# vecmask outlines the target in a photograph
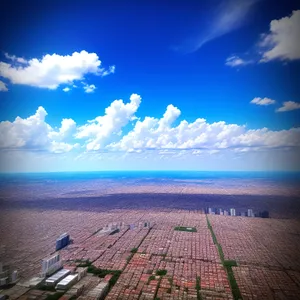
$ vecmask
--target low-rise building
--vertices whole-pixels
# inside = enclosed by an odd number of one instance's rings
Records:
[[[46,279],[45,284],[48,286],[55,286],[57,283],[70,274],[70,270],[62,269],[50,277]]]
[[[78,280],[78,274],[73,274],[75,275],[69,275],[64,278],[61,281],[60,280],[56,286],[56,289],[59,290],[66,290],[76,283]]]
[[[95,299],[100,300],[104,299],[108,291],[109,287],[109,283],[104,281],[102,282],[101,282],[93,289],[88,293],[87,297],[93,297]]]

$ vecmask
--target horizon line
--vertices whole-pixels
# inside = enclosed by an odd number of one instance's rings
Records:
[[[112,172],[223,172],[242,173],[240,172],[247,173],[300,173],[300,170],[77,170],[75,171],[32,171],[26,172],[28,171],[6,172],[1,172],[0,170],[0,175],[3,174],[41,174],[60,173],[91,173]]]

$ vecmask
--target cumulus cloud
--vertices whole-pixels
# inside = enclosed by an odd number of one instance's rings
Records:
[[[257,130],[247,130],[246,125],[228,124],[222,121],[209,124],[205,119],[198,119],[190,123],[184,120],[180,122],[178,126],[172,127],[171,125],[180,114],[180,110],[172,106],[168,106],[165,115],[160,119],[149,117],[145,117],[143,121],[139,120],[136,123],[132,131],[122,137],[120,141],[109,144],[107,148],[114,150],[131,151],[139,149],[144,150],[156,150],[160,149],[173,150],[193,150],[210,151],[210,155],[222,150],[226,149],[247,148],[251,149],[264,148],[268,149],[272,148],[290,146],[300,147],[300,129],[294,129],[278,131],[272,131],[265,128]],[[201,153],[196,151],[192,153],[197,155]],[[160,124],[168,124],[164,127]],[[167,119],[169,122],[165,123]]]
[[[101,76],[105,76],[114,72],[115,68],[110,66],[108,70],[101,67],[101,61],[96,53],[89,53],[84,50],[80,52],[75,52],[71,55],[46,54],[41,59],[33,58],[29,60],[25,60],[17,57],[6,54],[6,56],[12,63],[0,62],[0,76],[9,80],[14,84],[20,84],[38,87],[41,88],[55,89],[62,84],[73,84],[73,81],[82,80],[86,74],[92,74]],[[18,66],[15,62],[21,63]]]
[[[270,24],[270,28],[268,33],[262,35],[261,39],[259,43],[259,47],[266,50],[263,53],[261,61],[265,62],[276,59],[285,60],[291,60],[300,59],[300,38],[299,40],[300,32],[300,10],[295,10],[297,11],[293,11],[291,15],[277,20],[272,20]]]
[[[0,122],[0,148],[5,149],[20,149],[36,151],[42,151],[57,152],[57,149],[68,151],[74,148],[74,145],[65,143],[64,140],[73,127],[75,122],[69,119],[64,119],[62,122],[62,126],[57,133],[45,120],[47,114],[46,110],[41,106],[36,110],[35,114],[25,119],[18,117],[12,122],[6,121]]]
[[[277,109],[276,111],[279,112],[291,111],[292,110],[300,109],[300,103],[299,103],[292,101],[285,101],[287,102],[283,102],[283,106]]]
[[[300,10],[294,10],[290,16],[287,16],[277,20],[272,20],[270,23],[268,32],[261,34],[258,40],[251,50],[246,53],[239,55],[240,56],[233,55],[227,58],[225,64],[232,67],[236,67],[250,63],[258,62],[265,63],[273,60],[290,61],[300,59]],[[249,55],[250,52],[251,59],[246,59]]]
[[[105,109],[105,116],[99,116],[84,125],[79,127],[76,136],[77,138],[82,139],[82,138],[87,139],[87,144],[86,146],[87,150],[98,150],[105,147],[104,146],[108,143],[112,136],[118,136],[121,129],[131,121],[135,119],[134,115],[138,109],[141,102],[141,97],[135,93],[130,96],[130,102],[125,104],[122,100],[116,100],[112,102],[110,106]]]
[[[268,98],[264,97],[266,98],[255,97],[254,99],[250,101],[250,103],[258,105],[266,106],[269,105],[274,104],[276,101],[272,99]]]
[[[8,89],[6,85],[3,81],[0,80],[0,91],[8,91]]]
[[[87,152],[100,153],[116,152],[141,153],[148,152],[158,156],[180,158],[186,157],[185,152],[196,156],[221,154],[225,151],[232,151],[238,153],[283,149],[300,147],[300,128],[292,128],[288,130],[280,130],[274,131],[266,128],[258,129],[249,129],[244,125],[232,124],[221,121],[210,123],[203,118],[199,118],[192,122],[177,119],[182,115],[180,109],[171,104],[167,106],[164,114],[159,118],[147,116],[142,119],[137,118],[136,114],[141,103],[141,97],[136,94],[131,94],[129,103],[122,100],[115,100],[105,109],[105,113],[81,125],[77,125],[73,119],[67,118],[62,120],[59,128],[50,126],[46,121],[47,112],[43,107],[39,107],[33,116],[26,118],[17,117],[13,122],[5,121],[0,123],[0,149],[18,149],[34,151],[45,151],[55,153],[67,152],[77,148]],[[291,104],[291,102],[285,102],[283,108],[278,111],[290,110],[295,107],[300,108],[300,104]],[[259,98],[254,102],[271,102]],[[128,130],[128,125],[133,125],[132,129]],[[122,132],[126,126],[126,135]]]
[[[210,23],[206,27],[202,26],[199,35],[194,37],[191,37],[179,47],[175,47],[175,49],[184,51],[185,52],[194,52],[200,49],[204,45],[209,42],[241,27],[247,20],[249,14],[253,8],[254,4],[260,0],[228,0],[226,1],[222,1],[219,6],[214,6],[214,10],[205,14],[210,18]]]
[[[45,118],[47,113],[43,107],[39,107],[34,115],[26,119],[18,117],[12,122],[6,121],[0,123],[0,147],[3,148],[21,148],[21,147],[30,149],[39,148],[44,148],[49,145],[48,134],[50,130],[50,126],[45,122]]]
[[[94,84],[88,85],[89,84],[85,84],[84,87],[83,87],[86,93],[93,93],[95,91],[96,87]]]
[[[63,119],[61,122],[61,126],[58,131],[53,131],[49,132],[49,136],[51,139],[58,140],[63,140],[69,137],[76,132],[76,122],[72,119],[68,118],[70,119]]]

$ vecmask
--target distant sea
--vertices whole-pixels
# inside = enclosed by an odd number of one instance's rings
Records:
[[[98,171],[96,172],[60,172],[38,173],[0,173],[0,185],[12,183],[22,183],[26,182],[31,183],[45,181],[43,182],[62,181],[71,181],[104,180],[113,180],[118,181],[131,180],[129,181],[135,180],[147,182],[158,182],[190,180],[195,181],[195,180],[200,181],[234,180],[276,181],[291,183],[300,183],[300,172],[267,172],[227,171]]]

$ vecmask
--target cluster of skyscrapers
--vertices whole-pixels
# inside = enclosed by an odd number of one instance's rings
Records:
[[[246,210],[248,211],[243,212],[243,211],[238,212],[237,213],[235,208],[230,208],[230,210],[226,210],[221,208],[212,208],[210,207],[205,209],[205,213],[208,214],[219,215],[232,216],[236,216],[255,217],[269,217],[269,213],[267,211],[256,213],[253,212],[253,209],[250,208]]]
[[[119,231],[124,228],[125,228],[125,223],[123,222],[113,222],[115,223],[110,223],[105,226],[99,231],[99,235],[111,235]]]
[[[151,227],[151,223],[148,221],[143,221],[145,222],[140,222],[132,224],[129,225],[129,227],[131,230],[136,228],[140,229],[145,228],[149,229]]]
[[[100,230],[98,234],[101,235],[111,235],[117,232],[122,229],[128,229],[132,230],[136,228],[140,229],[145,228],[150,228],[151,225],[149,221],[142,221],[144,222],[140,222],[136,223],[127,225],[123,222],[118,222],[110,223],[105,226]]]

